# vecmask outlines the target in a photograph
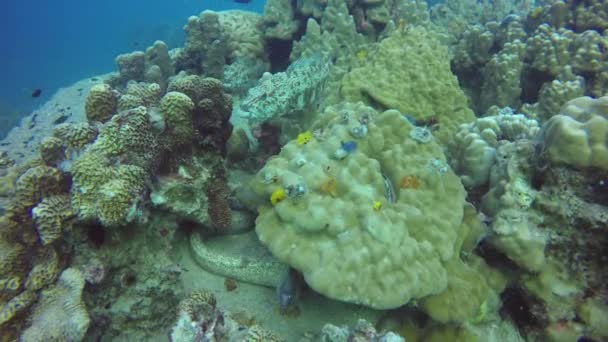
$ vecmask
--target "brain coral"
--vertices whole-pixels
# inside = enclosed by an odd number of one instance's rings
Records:
[[[341,87],[341,94],[347,101],[364,101],[380,109],[396,109],[411,116],[418,121],[437,121],[440,125],[435,135],[441,144],[446,144],[459,125],[473,119],[473,113],[468,108],[467,98],[459,86],[456,78],[450,70],[450,62],[447,50],[434,35],[422,28],[413,28],[403,32],[397,30],[379,44],[378,49],[371,54],[363,66],[355,68],[344,77]]]
[[[360,103],[328,107],[315,125],[314,138],[306,144],[288,143],[277,157],[270,160],[252,181],[253,190],[264,198],[256,223],[256,230],[262,243],[268,246],[275,257],[302,272],[307,283],[315,290],[329,297],[381,309],[400,307],[413,299],[442,292],[448,284],[445,263],[454,258],[455,243],[463,216],[465,192],[458,178],[447,166],[441,147],[435,142],[420,143],[412,139],[409,134],[413,127],[400,113],[394,110],[378,113]],[[272,206],[269,198],[277,191],[284,191],[288,197]]]

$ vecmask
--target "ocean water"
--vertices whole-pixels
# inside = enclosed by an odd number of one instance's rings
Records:
[[[267,0],[277,10],[261,15],[264,1],[108,1],[95,3],[68,1],[37,3],[3,3],[0,9],[1,67],[0,104],[0,341],[303,342],[545,342],[608,342],[608,3],[603,0],[570,1],[562,0]],[[121,57],[135,67],[116,70],[115,56],[145,49],[157,40],[165,41],[146,52]],[[183,27],[190,15],[196,18],[184,37]],[[197,15],[207,9],[222,12]]]
[[[118,54],[144,49],[156,40],[164,40],[171,48],[182,44],[184,37],[182,28],[189,16],[196,15],[205,9],[214,10],[239,9],[257,12],[262,12],[265,0],[253,0],[246,5],[227,0],[204,0],[150,1],[142,0],[124,1],[114,0],[94,1],[61,0],[57,1],[3,1],[0,5],[0,39],[5,47],[0,55],[1,74],[0,93],[0,138],[22,117],[45,102],[57,89],[89,76],[115,71],[114,59]],[[41,97],[32,98],[31,94],[36,89],[42,89]]]

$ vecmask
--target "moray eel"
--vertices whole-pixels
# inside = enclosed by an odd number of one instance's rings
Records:
[[[385,191],[385,195],[389,203],[394,203],[395,201],[395,193],[394,188],[390,180],[386,175],[382,174],[384,185]]]
[[[278,288],[284,283],[285,275],[289,270],[289,266],[278,261],[258,242],[254,232],[234,235],[230,235],[226,237],[235,240],[230,243],[236,245],[241,242],[247,246],[247,252],[253,249],[263,252],[250,257],[244,256],[247,253],[232,253],[210,248],[204,243],[203,238],[197,231],[191,233],[190,238],[191,252],[192,256],[199,266],[208,271],[215,274],[240,281],[268,287]]]

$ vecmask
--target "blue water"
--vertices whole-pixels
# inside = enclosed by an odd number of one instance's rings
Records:
[[[17,1],[5,0],[0,5],[0,39],[2,46],[0,57],[0,139],[7,125],[13,126],[17,114],[24,115],[45,102],[57,89],[89,76],[114,71],[114,58],[121,53],[144,49],[157,39],[163,40],[173,47],[180,45],[184,38],[182,28],[189,16],[196,15],[206,9],[216,10],[241,9],[262,12],[265,0],[253,0],[248,4],[241,4],[228,0],[102,0],[98,1],[78,0],[33,0]],[[37,88],[43,89],[40,98],[31,98],[31,92]]]

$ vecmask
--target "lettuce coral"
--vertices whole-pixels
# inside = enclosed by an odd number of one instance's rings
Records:
[[[108,84],[99,84],[92,87],[86,98],[85,105],[85,110],[87,118],[89,122],[103,122],[107,120],[115,113],[117,101],[117,94]]]
[[[83,339],[90,323],[90,319],[82,298],[82,293],[85,281],[81,274],[77,269],[69,268],[63,271],[56,284],[51,288],[42,291],[40,298],[33,310],[29,327],[23,331],[20,340],[25,342],[46,340],[57,341],[79,341]]]

